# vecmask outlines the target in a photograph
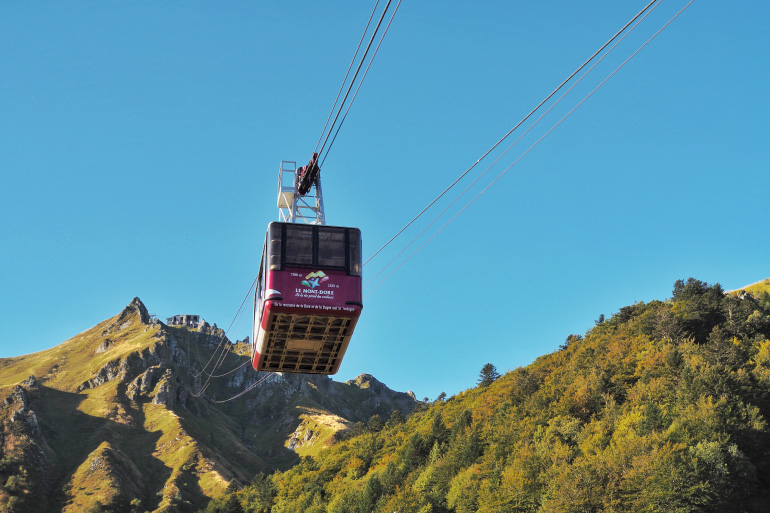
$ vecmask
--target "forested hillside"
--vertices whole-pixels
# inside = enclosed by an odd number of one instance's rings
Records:
[[[585,335],[570,335],[559,350],[498,378],[487,366],[476,387],[451,398],[441,398],[406,418],[395,412],[385,423],[376,417],[346,441],[308,458],[288,471],[257,475],[251,485],[238,491],[233,486],[225,496],[211,502],[205,511],[292,512],[442,512],[689,511],[750,512],[766,511],[770,502],[770,321],[770,296],[766,288],[727,294],[718,286],[692,279],[676,282],[671,300],[628,305],[606,320],[602,315]],[[511,333],[511,343],[528,344]]]

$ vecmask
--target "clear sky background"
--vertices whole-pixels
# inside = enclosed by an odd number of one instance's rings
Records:
[[[0,327],[0,358],[48,349],[118,312],[137,295],[158,318],[184,313],[198,314],[223,328],[230,324],[256,275],[266,224],[276,219],[277,175],[280,160],[309,160],[372,7],[373,2],[36,2],[0,2]],[[569,333],[585,333],[598,317],[635,302],[669,298],[675,280],[692,276],[731,290],[770,277],[770,239],[768,235],[769,145],[770,3],[761,1],[698,0],[461,215],[370,295],[337,380],[369,372],[392,388],[432,398],[474,386],[481,366],[490,361],[503,373],[557,349]],[[322,171],[328,223],[361,227],[367,258],[510,129],[647,3],[643,1],[404,1]],[[666,0],[449,211],[454,212],[514,161],[683,6],[684,0]],[[431,212],[364,269],[366,282],[434,217]],[[232,338],[243,338],[251,331],[249,314]],[[475,179],[492,161],[487,159],[468,175]]]

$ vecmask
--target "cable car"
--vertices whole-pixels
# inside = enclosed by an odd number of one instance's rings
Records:
[[[361,232],[357,228],[298,223],[294,222],[271,222],[267,230],[256,290],[252,339],[252,363],[255,370],[262,371],[334,375],[339,369],[362,309],[361,246]],[[296,179],[292,187],[296,198]],[[282,200],[279,187],[279,207]]]

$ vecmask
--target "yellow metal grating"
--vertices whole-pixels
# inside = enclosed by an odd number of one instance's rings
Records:
[[[337,362],[344,354],[350,338],[348,330],[352,320],[350,317],[339,317],[315,315],[301,315],[282,313],[276,313],[266,333],[266,344],[260,371],[293,372],[315,374],[331,374]]]

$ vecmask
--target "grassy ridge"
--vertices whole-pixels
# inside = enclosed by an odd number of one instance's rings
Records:
[[[23,393],[29,397],[28,406],[39,420],[39,431],[11,424],[10,419],[21,403],[3,409],[2,416],[12,429],[6,435],[2,454],[4,459],[13,463],[0,470],[27,476],[17,493],[0,493],[0,505],[11,511],[33,511],[24,494],[41,493],[48,499],[35,505],[38,511],[61,508],[65,511],[79,511],[101,504],[117,510],[192,510],[209,496],[223,491],[234,476],[246,480],[250,473],[267,468],[258,458],[234,454],[239,450],[249,454],[220,423],[221,414],[209,411],[203,402],[197,406],[210,420],[196,419],[187,426],[171,407],[151,402],[169,376],[181,384],[190,372],[162,356],[170,343],[161,324],[143,322],[141,312],[130,306],[119,315],[107,320],[52,349],[20,357],[0,360],[0,390],[11,394],[30,375],[36,376],[38,382]],[[131,381],[154,365],[166,369],[146,396],[133,401],[125,397]],[[38,446],[50,447],[49,462],[37,462],[30,456]],[[209,447],[202,447],[187,431],[199,436],[199,430],[211,434]],[[53,469],[54,474],[45,480],[35,466]],[[217,446],[227,446],[224,456]],[[212,349],[204,349],[208,358]]]
[[[374,414],[388,414],[395,407],[408,411],[417,403],[407,395],[391,391],[368,375],[353,382],[339,384],[324,376],[272,375],[257,389],[235,400],[228,401],[263,376],[251,370],[248,344],[230,344],[222,331],[206,325],[199,330],[167,326],[152,320],[137,297],[121,313],[51,349],[34,354],[0,360],[0,511],[16,512],[83,511],[193,511],[233,483],[249,483],[255,474],[277,468],[286,469],[299,462],[299,454],[316,454],[333,443],[337,432]],[[285,447],[294,432],[304,439],[294,450]],[[206,362],[221,362],[216,370]]]
[[[761,281],[748,286],[742,289],[758,297],[762,292],[770,293],[770,278]]]

